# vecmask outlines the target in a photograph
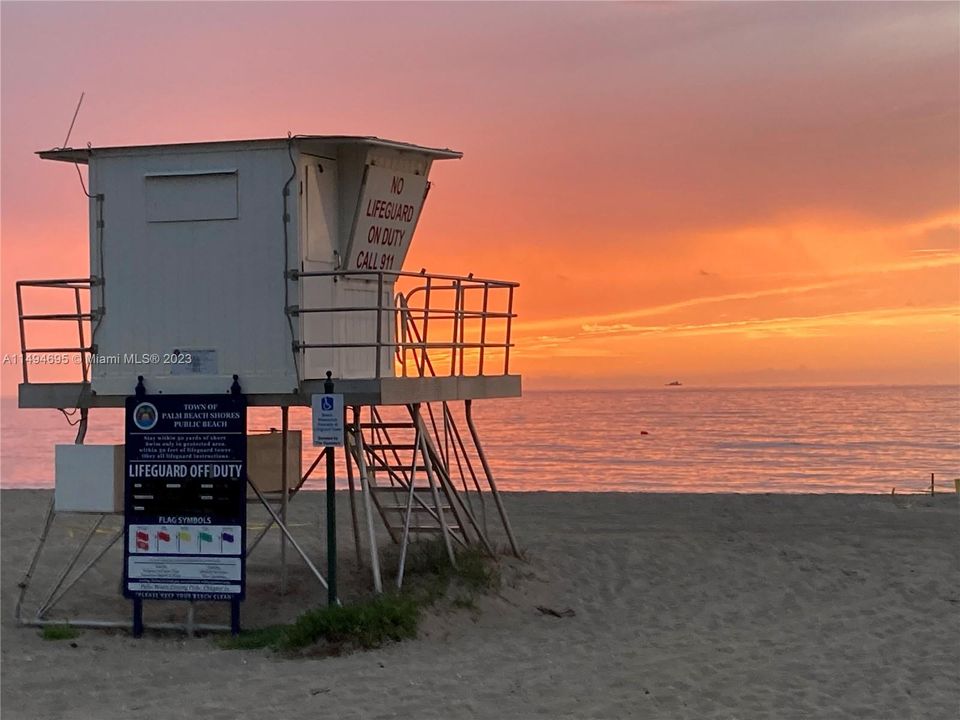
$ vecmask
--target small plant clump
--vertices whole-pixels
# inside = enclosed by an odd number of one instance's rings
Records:
[[[71,640],[77,638],[81,632],[78,629],[67,624],[60,625],[47,625],[42,628],[40,635],[45,640]]]
[[[252,650],[266,648],[278,648],[281,638],[288,626],[280,625],[274,625],[250,630],[244,630],[237,636],[222,637],[218,639],[220,646],[225,649]]]
[[[499,569],[480,548],[474,547],[459,549],[455,553],[456,567],[452,566],[443,543],[439,541],[424,543],[417,543],[410,546],[405,566],[405,584],[410,592],[419,596],[424,604],[433,604],[446,594],[451,584],[456,584],[471,593],[493,591],[499,589],[501,582]]]
[[[364,602],[343,606],[333,606],[306,611],[279,637],[278,649],[289,650],[301,649],[322,640],[339,645],[355,645],[364,649],[379,647],[389,641],[398,641],[416,636],[420,617],[421,607],[410,597],[398,593],[381,595]]]

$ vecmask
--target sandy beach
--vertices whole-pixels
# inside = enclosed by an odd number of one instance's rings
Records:
[[[17,627],[12,619],[17,587],[38,534],[49,496],[46,491],[2,492],[2,712],[5,719],[172,718],[233,719],[243,717],[319,718],[956,718],[960,709],[960,602],[960,509],[955,495],[911,496],[894,503],[889,496],[693,495],[510,493],[505,498],[528,561],[504,561],[502,591],[479,599],[477,611],[437,606],[425,621],[419,639],[337,657],[282,657],[267,651],[222,650],[212,637],[155,632],[138,641],[123,632],[85,630],[74,642],[42,640],[36,628]],[[242,615],[246,627],[292,619],[301,608],[322,603],[324,594],[297,558],[290,559],[290,593],[282,599],[275,593],[277,541],[272,533],[249,562],[249,596]],[[125,617],[127,605],[118,597],[120,554],[116,547],[52,614],[56,617]],[[49,551],[37,572],[25,608],[29,615],[91,519],[77,515],[57,517]],[[321,494],[303,494],[291,505],[293,526],[313,555],[322,562]],[[345,501],[341,503],[341,557],[345,601],[365,591],[368,573],[356,569]],[[183,619],[184,604],[148,609],[146,620]],[[224,622],[224,606],[198,611],[198,621]],[[538,605],[576,613],[563,619],[540,613]]]

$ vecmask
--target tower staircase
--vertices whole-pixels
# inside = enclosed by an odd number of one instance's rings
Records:
[[[364,419],[356,411],[354,423],[348,426],[350,460],[359,468],[363,494],[382,521],[390,537],[401,548],[396,586],[401,588],[408,544],[423,537],[441,537],[451,563],[456,565],[455,548],[478,546],[491,556],[495,556],[495,549],[489,538],[486,508],[480,478],[476,471],[476,448],[472,457],[459,431],[449,403],[438,403],[436,408],[431,404],[405,406],[406,417],[385,419],[380,407],[370,406]],[[515,553],[516,547],[504,512],[504,527]],[[486,478],[489,491],[494,493],[501,508],[494,484]]]

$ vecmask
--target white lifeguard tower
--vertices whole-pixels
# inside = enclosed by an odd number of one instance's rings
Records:
[[[509,371],[515,282],[407,271],[403,266],[430,188],[429,175],[434,161],[460,158],[462,153],[367,137],[301,135],[275,139],[40,151],[40,158],[88,166],[90,275],[82,278],[18,281],[17,288],[23,381],[19,387],[19,407],[79,410],[77,444],[82,446],[91,409],[121,407],[140,381],[150,394],[228,393],[235,378],[251,406],[280,407],[283,429],[274,478],[257,478],[257,494],[274,513],[262,492],[269,486],[281,495],[274,519],[292,542],[285,524],[287,498],[299,487],[299,457],[289,458],[287,408],[309,405],[330,371],[348,409],[346,453],[356,543],[360,537],[354,499],[354,468],[360,480],[376,590],[382,588],[373,525],[375,511],[404,550],[410,535],[439,532],[447,545],[492,544],[472,510],[464,488],[492,492],[506,536],[516,552],[514,540],[472,417],[472,400],[520,396],[522,379]],[[74,380],[39,380],[35,357],[64,352],[77,358]],[[85,496],[84,487],[61,491],[70,463],[61,478],[58,470],[59,511],[116,512],[118,498],[82,507],[65,498]],[[58,291],[66,304],[53,311],[46,296],[41,312],[31,311],[31,295]],[[380,406],[406,406],[410,422],[385,422]],[[468,438],[457,430],[458,402],[470,433]],[[37,326],[45,326],[44,342],[30,343]]]

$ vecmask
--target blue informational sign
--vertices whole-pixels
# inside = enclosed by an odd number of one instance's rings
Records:
[[[143,395],[127,398],[125,408],[125,436],[124,597],[139,599],[212,600],[242,601],[245,593],[246,463],[246,401],[242,394],[225,395]]]
[[[314,446],[336,447],[344,445],[344,415],[343,394],[327,393],[329,394],[313,394],[312,399],[312,430]]]

